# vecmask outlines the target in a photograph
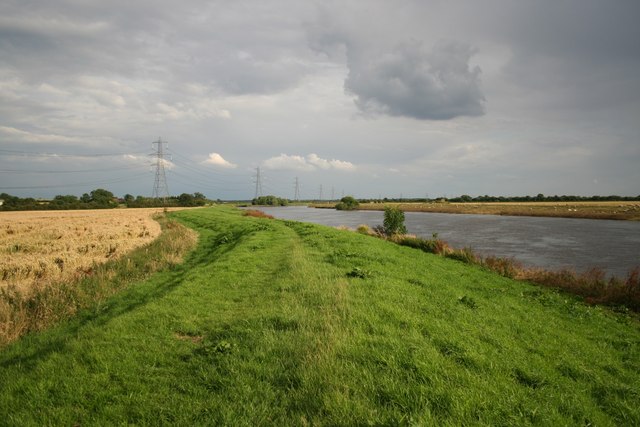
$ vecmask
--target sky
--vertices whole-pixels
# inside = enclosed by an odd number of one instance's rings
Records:
[[[0,193],[45,198],[60,194],[80,195],[102,187],[121,197],[125,194],[151,196],[155,185],[158,146],[162,144],[167,188],[171,195],[200,192],[212,199],[249,199],[255,196],[258,167],[261,193],[294,198],[296,178],[301,198],[378,197],[451,197],[461,195],[640,195],[640,3],[636,0],[461,0],[247,1],[143,0],[3,0],[0,4]]]

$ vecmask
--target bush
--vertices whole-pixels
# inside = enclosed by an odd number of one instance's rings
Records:
[[[376,233],[366,224],[362,224],[357,227],[356,232],[360,234],[367,235],[372,235]]]
[[[341,199],[341,200],[335,207],[336,210],[354,210],[358,208],[359,204],[358,202],[354,197],[350,196],[346,196]]]
[[[288,205],[288,200],[271,195],[266,196],[261,196],[252,200],[252,205],[280,206],[284,206]]]
[[[404,224],[405,216],[403,211],[396,207],[385,207],[384,214],[384,220],[383,222],[384,232],[387,236],[391,236],[401,234],[406,234],[407,230]]]

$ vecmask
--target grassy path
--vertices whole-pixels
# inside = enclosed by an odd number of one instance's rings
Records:
[[[173,215],[200,232],[199,246],[186,263],[131,287],[113,299],[52,330],[27,336],[0,352],[0,420],[7,425],[110,425],[114,424],[221,425],[470,425],[529,424],[552,425],[640,425],[640,329],[636,320],[599,308],[587,307],[569,297],[509,280],[476,268],[361,235],[307,224],[244,217],[229,208],[178,212]]]

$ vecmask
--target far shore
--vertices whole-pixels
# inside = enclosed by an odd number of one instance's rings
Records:
[[[406,212],[422,212],[464,214],[504,215],[511,216],[555,217],[570,218],[623,220],[640,221],[640,202],[636,201],[628,202],[611,201],[599,202],[591,201],[587,202],[494,202],[478,203],[474,202],[460,203],[435,202],[431,203],[361,203],[357,210],[383,210],[387,206],[395,206]],[[312,203],[309,207],[322,208],[334,208],[336,203]]]

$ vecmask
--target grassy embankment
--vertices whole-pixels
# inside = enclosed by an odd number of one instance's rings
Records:
[[[309,224],[246,217],[228,207],[180,212],[173,215],[200,232],[199,246],[183,264],[132,286],[100,306],[54,329],[25,337],[0,352],[0,417],[8,425],[203,424],[250,425],[352,425],[357,424],[484,425],[640,425],[640,329],[636,319],[601,308],[586,306],[571,297],[510,280],[476,267],[362,235]]]
[[[473,202],[465,203],[363,203],[359,205],[358,210],[384,210],[384,206],[396,206],[406,212],[422,212],[468,214],[476,214],[520,216],[556,217],[594,219],[640,220],[640,202],[604,202],[596,201],[594,202],[498,202],[477,203]],[[321,208],[333,208],[337,203],[323,203],[311,204],[310,206]]]

